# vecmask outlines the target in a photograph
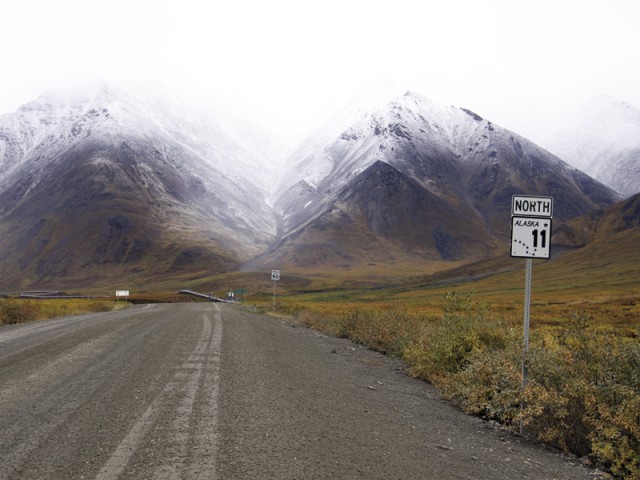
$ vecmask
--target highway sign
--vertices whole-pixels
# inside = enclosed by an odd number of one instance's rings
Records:
[[[511,257],[534,258],[541,258],[548,259],[550,255],[551,223],[551,218],[541,218],[517,216],[512,216],[511,241]]]
[[[553,204],[552,197],[524,196],[514,195],[512,198],[512,216],[518,216],[543,217],[552,218],[552,208]]]
[[[524,313],[524,345],[522,363],[522,392],[526,388],[528,372],[526,357],[528,352],[529,338],[530,308],[532,265],[532,258],[539,258],[548,259],[550,255],[551,225],[553,208],[553,199],[549,197],[543,197],[520,195],[513,195],[512,200],[511,251],[511,256],[525,258],[525,290]],[[520,433],[524,435],[524,424],[521,419],[520,426]],[[520,409],[525,409],[523,401]]]

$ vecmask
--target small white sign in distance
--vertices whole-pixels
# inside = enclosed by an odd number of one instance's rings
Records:
[[[117,290],[116,292],[116,296],[118,297],[123,296],[129,296],[129,291],[127,290]]]
[[[548,259],[550,255],[551,223],[551,218],[536,218],[532,217],[512,216],[511,241],[511,256],[525,258],[539,258]]]
[[[552,218],[552,213],[553,201],[551,197],[524,196],[514,195],[512,198],[512,215],[515,216],[543,217]]]
[[[273,281],[277,281],[280,280],[280,270],[272,270],[271,274],[271,278]]]

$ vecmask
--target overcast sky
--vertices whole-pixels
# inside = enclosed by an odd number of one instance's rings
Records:
[[[70,87],[103,80],[136,81],[159,80],[187,92],[224,98],[280,133],[298,133],[371,84],[387,81],[416,91],[439,102],[469,108],[492,121],[536,140],[549,126],[596,95],[607,94],[640,108],[640,0],[543,0],[529,1],[505,0],[313,0],[22,0],[3,3],[0,19],[0,113],[9,113],[45,90]]]

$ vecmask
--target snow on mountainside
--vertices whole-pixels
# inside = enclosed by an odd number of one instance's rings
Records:
[[[122,274],[144,279],[160,275],[201,277],[250,265],[340,266],[370,264],[413,265],[417,262],[469,261],[489,256],[502,247],[509,233],[509,215],[512,194],[554,196],[554,214],[560,221],[612,204],[614,192],[522,137],[462,108],[440,105],[414,92],[366,94],[305,140],[285,159],[277,142],[224,111],[211,111],[175,101],[168,94],[100,84],[86,89],[46,94],[11,114],[0,115],[0,283],[36,286],[66,278],[71,284],[89,278],[92,282]]]
[[[249,180],[264,193],[271,191],[281,169],[281,157],[286,148],[276,140],[226,111],[221,111],[215,107],[200,107],[176,100],[170,92],[150,89],[145,85],[132,85],[96,84],[82,89],[49,91],[22,107],[15,113],[0,115],[0,180],[11,173],[12,169],[20,163],[28,161],[37,150],[65,148],[93,133],[110,136],[129,130],[147,138],[162,136],[186,148],[237,179]]]
[[[277,173],[278,157],[268,161],[275,151],[269,138],[227,116],[203,111],[148,92],[137,92],[108,85],[98,85],[85,90],[49,93],[11,113],[0,117],[0,275],[5,281],[103,275],[119,272],[147,273],[209,267],[222,272],[268,248],[276,233],[276,221],[266,199]]]
[[[492,123],[471,111],[453,106],[442,106],[412,91],[406,92],[356,111],[350,110],[306,139],[290,158],[291,167],[281,183],[274,204],[282,216],[278,244],[256,262],[261,265],[287,265],[308,268],[314,265],[331,265],[344,269],[383,264],[414,266],[421,262],[470,261],[494,255],[509,237],[511,200],[513,194],[541,195],[554,197],[554,217],[561,221],[613,204],[615,192],[524,138]]]
[[[441,106],[418,94],[408,91],[404,94],[360,112],[359,117],[330,140],[325,139],[326,126],[320,133],[321,142],[312,136],[293,154],[296,161],[282,183],[274,205],[283,212],[285,233],[294,231],[327,209],[345,187],[370,166],[379,161],[388,163],[432,193],[457,205],[471,217],[479,214],[490,224],[510,207],[511,194],[520,193],[557,196],[558,216],[566,218],[584,213],[591,208],[612,203],[613,194],[609,190],[519,135],[495,125],[471,111],[451,106]]]
[[[617,191],[625,198],[640,192],[640,109],[606,96],[600,96],[588,103],[565,125],[542,139],[540,144],[564,160]]]
[[[342,133],[361,118],[369,113],[372,108],[386,103],[391,98],[401,95],[403,91],[394,86],[387,84],[373,85],[362,92],[345,105],[330,119],[302,140],[289,155],[284,164],[287,168],[283,171],[277,189],[274,193],[274,197],[278,196],[279,192],[285,191],[301,181],[312,188],[316,187],[319,182],[327,176],[334,166],[334,159],[329,155],[322,154],[335,140]]]

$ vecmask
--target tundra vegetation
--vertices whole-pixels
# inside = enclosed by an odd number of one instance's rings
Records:
[[[335,336],[347,338],[371,348],[403,359],[412,375],[426,380],[438,386],[445,397],[460,406],[465,412],[498,422],[517,432],[523,423],[527,435],[568,453],[574,454],[591,464],[604,467],[620,478],[640,479],[640,329],[634,321],[624,322],[624,318],[636,318],[640,311],[638,299],[623,299],[606,305],[582,303],[566,310],[567,317],[558,320],[555,305],[536,305],[537,323],[532,326],[527,361],[529,374],[527,388],[522,392],[523,333],[521,321],[506,313],[509,309],[490,306],[470,292],[443,294],[440,306],[418,306],[392,302],[353,303],[335,296],[332,302],[321,301],[283,302],[279,309],[294,313],[301,323]]]
[[[36,300],[14,299],[0,299],[0,324],[15,324],[47,319],[68,315],[87,313],[104,312],[119,308],[124,305],[124,302],[119,304],[110,300],[82,299],[49,299],[45,300],[41,299]]]

